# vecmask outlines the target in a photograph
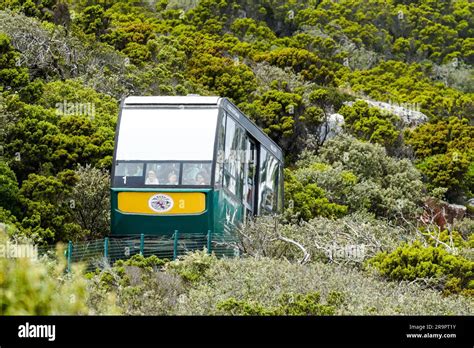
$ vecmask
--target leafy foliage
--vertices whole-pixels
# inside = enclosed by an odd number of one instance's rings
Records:
[[[109,190],[110,176],[106,171],[97,169],[90,166],[83,167],[79,166],[75,172],[78,178],[76,183],[73,188],[70,196],[69,205],[73,216],[73,220],[77,223],[86,234],[86,238],[99,238],[108,235],[110,227],[110,194]],[[85,237],[81,235],[77,235],[74,240]]]
[[[369,263],[379,270],[382,275],[392,280],[415,280],[419,278],[435,278],[439,281],[441,286],[445,293],[456,293],[461,292],[472,295],[474,287],[474,262],[463,258],[451,255],[444,248],[431,246],[424,247],[418,242],[414,242],[416,243],[403,245],[399,247],[391,253],[382,253],[374,257]]]
[[[472,221],[465,218],[444,231],[417,225],[425,196],[443,197],[450,202],[467,205],[473,194],[473,124],[474,5],[467,0],[436,2],[430,0],[385,2],[377,0],[303,1],[268,0],[251,2],[240,0],[165,1],[95,0],[0,0],[0,226],[14,238],[27,237],[40,244],[100,237],[108,231],[108,174],[111,164],[119,100],[128,95],[219,95],[230,98],[285,151],[286,211],[282,222],[266,221],[249,224],[243,232],[248,238],[241,249],[248,259],[222,261],[201,251],[173,262],[137,257],[89,276],[87,304],[91,313],[165,314],[472,314],[464,297],[442,298],[438,292],[470,294]],[[410,129],[396,117],[357,99],[401,103],[426,114],[430,121]],[[359,268],[364,259],[373,257],[379,261],[381,272],[391,270],[400,284],[373,277]],[[31,264],[16,260],[0,263],[14,277],[33,279],[23,268]],[[355,261],[332,251],[364,245],[364,257]],[[36,280],[61,288],[57,273],[43,273],[41,265],[31,265],[42,276]],[[419,262],[406,274],[396,251],[398,247]],[[17,309],[22,313],[64,313],[40,299],[41,308]],[[419,276],[441,276],[433,290],[419,286]],[[342,115],[344,126],[331,130],[331,120]],[[87,309],[63,305],[67,312],[86,313]],[[332,303],[333,294],[343,294],[344,301]],[[418,239],[426,246],[403,244]],[[457,256],[444,253],[460,250]],[[49,293],[40,298],[52,299]]]
[[[447,188],[446,197],[451,200],[459,199],[463,194],[469,197],[473,195],[474,189],[474,126],[470,125],[467,119],[460,119],[453,117],[445,120],[439,120],[428,123],[419,127],[408,133],[407,142],[412,146],[417,157],[417,166],[428,179],[429,185],[428,187],[432,189],[439,187]]]
[[[387,146],[393,144],[398,137],[399,133],[394,124],[397,120],[396,116],[384,114],[377,109],[369,107],[368,104],[362,101],[358,101],[352,107],[346,106],[342,107],[339,111],[344,117],[345,125],[351,134],[361,139]]]
[[[206,250],[192,253],[188,256],[169,263],[166,268],[182,277],[185,281],[194,282],[200,279],[205,276],[206,272],[216,260],[215,256],[207,254]]]
[[[283,294],[280,299],[280,303],[278,307],[269,309],[264,307],[259,304],[248,303],[244,301],[239,301],[233,298],[220,302],[216,306],[219,311],[233,315],[248,315],[257,316],[261,315],[265,316],[272,315],[286,315],[297,316],[320,315],[332,315],[336,312],[333,304],[339,304],[343,299],[343,294],[335,292],[332,292],[328,295],[329,299],[327,304],[320,304],[320,295],[317,291],[313,293],[303,294]]]
[[[305,294],[320,293],[321,305],[333,305],[336,315],[367,315],[386,314],[399,315],[437,313],[465,313],[472,312],[471,302],[468,298],[444,297],[437,291],[423,288],[416,284],[389,282],[373,277],[353,269],[333,264],[324,264],[319,262],[302,266],[282,259],[254,258],[244,258],[236,260],[226,259],[218,260],[208,271],[206,276],[186,293],[175,310],[175,314],[200,315],[215,315],[228,314],[217,308],[217,303],[223,303],[232,298],[238,310],[242,309],[241,305],[249,304],[251,310],[279,308],[282,304],[280,299],[287,294],[301,294],[303,300]],[[335,298],[331,301],[330,292],[343,294],[343,302]]]
[[[9,167],[6,163],[0,161],[0,207],[2,207],[9,210],[14,211],[18,208],[18,198],[19,190],[18,185],[15,174]]]
[[[380,216],[392,218],[400,217],[401,214],[407,216],[414,215],[422,195],[422,184],[420,175],[408,160],[397,160],[388,156],[384,148],[378,145],[364,142],[346,136],[332,139],[326,142],[316,157],[307,152],[298,163],[298,168],[295,172],[296,181],[303,187],[307,185],[317,185],[325,190],[327,198],[335,203],[347,206],[349,211],[368,211]]]
[[[326,198],[324,190],[314,183],[310,183],[305,185],[294,176],[291,171],[287,170],[285,172],[286,181],[285,186],[285,191],[287,200],[292,201],[292,205],[291,212],[301,219],[308,220],[316,216],[331,217],[339,217],[343,215],[347,212],[347,207],[333,203],[330,203],[328,199]]]
[[[75,268],[73,274],[64,275],[65,263],[56,263],[47,259],[35,260],[28,258],[15,258],[1,257],[0,262],[0,315],[81,315],[89,313],[86,303],[87,296],[86,283],[80,274],[80,269]],[[5,234],[0,229],[0,242],[3,247],[8,246]]]

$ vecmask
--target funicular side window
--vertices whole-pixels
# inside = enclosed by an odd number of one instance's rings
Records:
[[[242,165],[244,153],[244,130],[231,118],[227,116],[226,127],[225,152],[224,155],[224,186],[233,194],[239,198],[241,198],[242,188]]]
[[[278,191],[277,186],[278,182],[279,164],[276,158],[272,155],[264,148],[262,146],[260,157],[260,178],[259,201],[260,213],[263,215],[272,213],[278,211],[278,196],[277,198]]]
[[[120,176],[141,177],[143,174],[143,163],[123,162],[122,163],[118,163],[115,170],[115,176]]]
[[[225,155],[225,136],[226,120],[226,116],[224,112],[220,118],[219,123],[217,129],[217,151],[215,171],[215,184],[216,188],[222,187],[223,183],[223,171]]]
[[[280,162],[279,166],[278,185],[278,211],[279,213],[283,212],[284,208],[284,177],[283,166]]]
[[[243,176],[243,204],[252,216],[255,212],[254,208],[255,190],[256,166],[256,159],[257,157],[256,146],[253,140],[246,136],[244,146],[242,166]]]

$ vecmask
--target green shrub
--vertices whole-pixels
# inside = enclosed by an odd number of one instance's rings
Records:
[[[347,206],[336,204],[329,201],[324,190],[314,183],[301,182],[289,169],[285,169],[285,196],[287,201],[292,201],[293,205],[290,209],[292,214],[301,219],[308,220],[318,216],[337,218],[347,214]]]
[[[405,244],[399,247],[391,253],[384,252],[377,255],[368,261],[368,265],[375,267],[383,276],[391,280],[402,280],[413,281],[419,279],[434,279],[437,285],[445,294],[458,293],[469,295],[474,295],[474,262],[459,256],[449,254],[444,248],[431,246],[424,247],[419,241],[412,244]]]
[[[296,183],[303,188],[316,184],[324,193],[324,198],[338,207],[345,206],[348,212],[367,211],[373,213],[378,217],[394,219],[400,219],[402,215],[406,218],[419,217],[418,209],[423,197],[423,185],[421,181],[421,175],[410,161],[406,159],[400,160],[390,157],[382,146],[358,140],[350,136],[339,136],[325,142],[317,156],[307,151],[302,153],[301,158],[291,176],[285,178],[288,188]],[[308,194],[304,196],[305,190],[296,197],[292,198],[295,202],[295,207],[306,203]],[[330,214],[318,214],[323,217]]]
[[[217,261],[217,258],[213,255],[209,255],[206,250],[201,251],[197,251],[187,254],[187,255],[167,264],[166,269],[181,276],[185,281],[191,282],[195,282],[204,277],[207,271],[211,266],[211,265]]]
[[[58,256],[59,262],[42,258],[37,260],[30,258],[10,258],[0,257],[0,315],[81,315],[90,313],[86,303],[87,296],[86,283],[80,275],[80,268],[74,267],[72,273],[66,275],[64,257]],[[5,234],[0,230],[0,243],[3,247],[7,242]]]
[[[133,266],[146,269],[147,268],[158,268],[164,266],[169,260],[165,259],[161,259],[154,255],[145,258],[142,254],[137,254],[126,260],[119,260],[113,265],[117,267],[126,266]]]
[[[313,292],[305,294],[298,294],[286,293],[281,296],[279,300],[278,306],[272,308],[268,308],[258,303],[246,301],[238,300],[233,297],[217,303],[216,308],[224,313],[234,315],[245,315],[259,316],[282,315],[299,316],[318,315],[335,315],[335,307],[342,304],[344,300],[344,294],[337,292],[332,292],[328,295],[327,304],[320,303],[320,292]]]
[[[273,310],[265,308],[262,304],[245,301],[240,301],[234,298],[230,298],[223,301],[217,303],[216,308],[226,314],[244,316],[270,316],[274,314]]]
[[[145,257],[141,255],[135,255],[127,260],[120,260],[115,263],[114,267],[96,270],[95,274],[89,274],[90,293],[89,304],[96,313],[103,314],[111,311],[109,307],[118,309],[123,315],[163,315],[170,314],[175,306],[180,295],[185,292],[183,280],[177,275],[163,272],[162,267],[168,261],[162,260],[155,256]],[[103,305],[108,296],[111,296],[113,305],[108,307]]]
[[[423,288],[419,283],[401,282],[389,282],[351,267],[345,267],[334,264],[326,264],[319,262],[303,265],[288,262],[284,260],[250,257],[239,259],[219,259],[206,271],[206,277],[192,284],[173,310],[173,314],[184,315],[213,315],[232,314],[216,308],[218,303],[226,303],[230,298],[235,300],[227,302],[227,309],[233,309],[241,314],[264,315],[272,309],[284,307],[282,300],[285,294],[307,294],[320,293],[323,305],[333,306],[335,315],[452,315],[473,314],[472,300],[468,297],[455,295],[445,297],[437,290]],[[300,300],[303,309],[311,306],[311,300],[305,308],[303,295]],[[290,308],[286,306],[288,314]]]

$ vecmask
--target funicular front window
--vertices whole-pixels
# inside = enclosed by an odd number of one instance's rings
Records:
[[[193,161],[193,162],[179,161],[175,162],[167,161],[165,162],[117,162],[116,165],[114,180],[114,186],[119,187],[139,187],[162,186],[207,186],[211,185],[211,178],[212,162],[201,162]]]
[[[117,142],[116,161],[212,161],[214,152],[214,144],[218,112],[218,108],[171,108],[124,108],[122,112]]]
[[[177,107],[141,107],[125,107],[122,112],[117,142],[114,182],[114,186],[123,187],[177,186],[210,186],[212,178],[211,172],[214,153],[215,136],[217,125],[218,107],[181,106]]]

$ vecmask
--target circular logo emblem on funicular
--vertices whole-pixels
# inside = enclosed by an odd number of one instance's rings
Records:
[[[159,213],[163,213],[168,211],[172,209],[174,204],[174,203],[173,199],[169,196],[165,194],[157,194],[152,196],[149,200],[149,207],[154,211]]]

